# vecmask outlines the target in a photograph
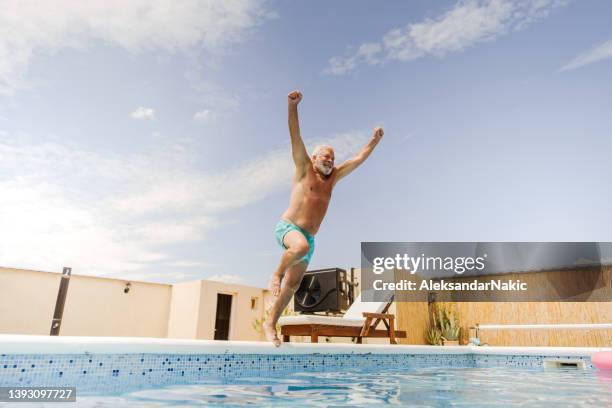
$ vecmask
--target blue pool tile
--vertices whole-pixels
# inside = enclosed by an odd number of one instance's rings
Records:
[[[375,369],[383,368],[454,367],[471,368],[489,366],[501,366],[542,369],[544,360],[551,358],[570,359],[570,357],[556,356],[551,357],[459,354],[455,355],[443,354],[436,355],[418,354],[350,354],[256,355],[239,354],[207,355],[180,355],[148,354],[39,355],[3,355],[0,359],[0,386],[13,386],[26,384],[34,386],[78,386],[81,391],[104,389],[113,392],[141,387],[174,384],[185,384],[212,378],[281,376],[285,373],[304,372],[327,372],[352,368]],[[585,361],[588,368],[592,369],[589,357],[571,357]]]

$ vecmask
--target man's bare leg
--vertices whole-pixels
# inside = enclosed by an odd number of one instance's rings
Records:
[[[308,243],[305,238],[299,231],[291,230],[284,236],[283,241],[286,248],[287,248],[282,255],[279,264],[277,268],[270,278],[269,289],[273,296],[279,296],[281,289],[281,282],[287,269],[298,261],[308,253],[309,247]]]
[[[272,342],[276,347],[280,346],[281,342],[277,335],[276,326],[278,320],[283,311],[289,303],[294,294],[298,289],[304,274],[307,268],[307,263],[300,261],[289,268],[286,273],[283,286],[278,297],[277,296],[271,308],[267,319],[263,324],[263,330],[267,340]]]

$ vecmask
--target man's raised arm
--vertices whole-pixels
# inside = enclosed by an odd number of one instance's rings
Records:
[[[298,115],[297,106],[300,102],[302,98],[302,94],[298,91],[294,91],[288,94],[288,123],[291,140],[292,156],[297,169],[301,171],[305,169],[311,162],[300,134]]]
[[[342,163],[338,168],[336,180],[337,181],[349,174],[366,160],[377,145],[380,141],[384,133],[382,128],[379,127],[374,129],[373,135],[369,142],[363,147],[361,151],[351,158]]]

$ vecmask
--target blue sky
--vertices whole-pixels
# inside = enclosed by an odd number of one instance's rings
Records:
[[[97,3],[0,1],[0,266],[56,271],[72,265],[74,273],[162,282],[209,279],[264,286],[280,255],[272,232],[288,201],[292,174],[286,116],[286,93],[299,88],[305,96],[300,107],[301,130],[309,148],[322,141],[334,145],[340,158],[354,154],[368,139],[374,126],[385,126],[385,138],[365,164],[337,186],[326,220],[319,233],[311,268],[358,266],[360,241],[609,241],[612,224],[609,156],[612,149],[612,29],[609,23],[612,9],[609,1],[520,0],[454,1],[371,1],[300,2],[241,0],[218,2],[133,0]]]

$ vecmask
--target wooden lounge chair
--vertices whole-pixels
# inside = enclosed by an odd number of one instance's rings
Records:
[[[310,336],[312,343],[318,343],[318,336],[341,337],[357,337],[357,343],[362,343],[362,338],[366,337],[389,338],[391,344],[397,344],[396,338],[406,338],[406,331],[395,331],[395,315],[387,313],[393,299],[386,302],[361,302],[361,294],[342,317],[303,314],[298,316],[284,316],[279,319],[279,323],[284,342],[290,342],[290,336]],[[382,321],[387,328],[384,330],[376,330],[377,325]]]

